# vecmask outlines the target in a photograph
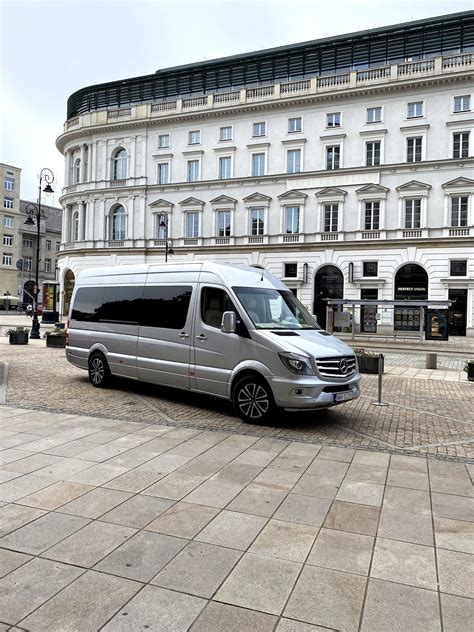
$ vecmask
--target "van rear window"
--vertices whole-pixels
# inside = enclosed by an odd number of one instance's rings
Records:
[[[86,287],[78,289],[78,290],[75,296],[71,315],[71,319],[74,320],[84,322],[98,322],[99,318],[99,314],[102,306],[105,287]]]

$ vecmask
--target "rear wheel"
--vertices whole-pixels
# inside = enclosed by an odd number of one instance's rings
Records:
[[[275,410],[275,405],[272,392],[268,384],[264,379],[257,376],[250,375],[245,377],[238,381],[233,390],[233,403],[235,411],[244,421],[257,423],[268,421]]]
[[[90,357],[88,365],[89,380],[94,387],[101,388],[106,388],[111,383],[111,373],[106,359],[102,353],[95,353]]]

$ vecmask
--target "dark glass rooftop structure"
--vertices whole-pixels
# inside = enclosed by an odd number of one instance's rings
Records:
[[[69,97],[67,107],[67,118],[102,108],[117,107],[145,102],[175,99],[179,97],[231,90],[336,73],[434,57],[459,54],[474,50],[474,10],[415,21],[265,50],[159,70],[155,74],[100,84],[81,89]]]

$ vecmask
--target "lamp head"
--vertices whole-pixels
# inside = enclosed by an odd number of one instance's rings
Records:
[[[54,193],[54,192],[50,184],[49,183],[44,187],[43,192],[47,194],[51,194]]]
[[[29,217],[25,220],[24,224],[27,225],[34,225],[35,222],[34,221],[32,218],[33,217]]]

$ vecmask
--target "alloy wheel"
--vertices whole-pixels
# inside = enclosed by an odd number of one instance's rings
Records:
[[[254,419],[258,419],[264,416],[267,412],[270,406],[270,400],[267,391],[258,383],[251,382],[244,385],[239,391],[237,399],[239,408],[243,415],[248,418]]]

